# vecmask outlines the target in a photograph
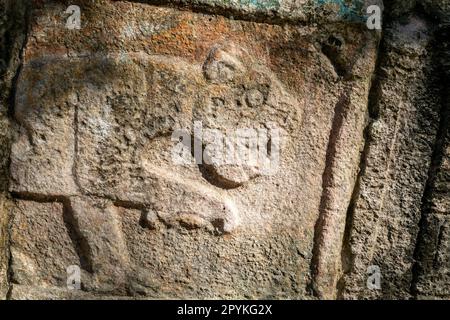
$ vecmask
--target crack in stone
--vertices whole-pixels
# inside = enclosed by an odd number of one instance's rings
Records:
[[[380,83],[380,79],[379,74],[382,67],[383,53],[385,49],[383,45],[385,40],[384,36],[384,32],[382,32],[380,38],[380,44],[377,51],[377,59],[368,98],[368,107],[369,119],[364,130],[364,147],[360,157],[359,165],[359,169],[350,201],[347,209],[344,233],[343,242],[341,248],[341,257],[342,273],[337,282],[337,298],[340,299],[345,286],[344,279],[345,275],[351,271],[354,260],[351,251],[351,246],[350,242],[353,225],[354,213],[356,209],[356,201],[360,190],[362,177],[365,176],[370,144],[371,140],[369,134],[370,125],[379,117],[378,102],[380,98],[380,92],[378,87]]]
[[[339,99],[339,100],[335,107],[331,131],[330,132],[328,141],[329,141],[326,154],[325,169],[322,178],[322,194],[320,203],[319,216],[315,226],[315,231],[313,251],[313,257],[311,261],[311,266],[312,280],[311,287],[315,295],[319,297],[323,295],[317,285],[318,278],[321,277],[320,266],[323,262],[321,257],[326,255],[322,247],[324,246],[323,239],[327,223],[330,218],[330,213],[327,207],[330,201],[330,191],[328,190],[333,184],[333,180],[335,164],[335,159],[337,144],[343,124],[344,119],[348,111],[349,101],[348,93],[344,93]]]
[[[417,295],[419,294],[417,286],[419,281],[420,274],[422,274],[420,252],[426,230],[426,220],[431,213],[431,202],[434,195],[435,187],[436,177],[441,167],[444,154],[446,141],[450,127],[450,96],[448,92],[447,84],[450,77],[450,73],[445,71],[441,71],[440,78],[442,79],[441,84],[441,101],[440,122],[438,132],[435,143],[429,170],[428,177],[422,199],[421,218],[419,224],[419,230],[414,250],[414,264],[412,270],[412,278],[410,290],[411,295],[417,299]],[[438,55],[442,60],[440,64],[446,71],[445,64],[449,64],[450,53],[445,50],[443,45],[438,50]],[[443,43],[448,40],[445,35],[448,36],[449,26],[439,29]]]

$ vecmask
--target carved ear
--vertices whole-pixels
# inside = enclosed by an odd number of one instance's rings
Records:
[[[207,58],[203,66],[203,72],[206,79],[214,83],[222,83],[231,82],[239,74],[245,72],[245,67],[242,61],[244,57],[245,52],[237,48],[231,44],[225,45],[215,46],[209,53]]]

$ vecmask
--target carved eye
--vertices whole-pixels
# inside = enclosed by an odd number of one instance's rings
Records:
[[[252,89],[246,92],[246,98],[247,104],[251,107],[258,107],[264,104],[265,100],[265,96],[264,95],[260,90],[256,89]]]

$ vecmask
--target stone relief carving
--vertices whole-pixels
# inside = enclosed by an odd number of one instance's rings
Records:
[[[0,115],[11,123],[12,146],[1,153],[11,153],[9,171],[9,185],[2,180],[0,231],[10,230],[10,266],[0,253],[0,294],[7,286],[10,298],[36,297],[231,298],[266,298],[407,297],[422,295],[439,280],[445,267],[445,200],[438,200],[444,167],[437,166],[429,173],[434,141],[438,141],[436,150],[444,150],[443,128],[437,128],[443,101],[429,81],[443,80],[434,57],[445,49],[428,49],[435,36],[430,19],[413,16],[405,23],[391,23],[385,36],[387,54],[377,63],[379,33],[361,29],[352,14],[363,9],[340,1],[319,1],[321,5],[337,10],[309,23],[316,11],[304,11],[306,3],[274,3],[276,14],[261,22],[251,13],[267,14],[269,7],[252,7],[252,3],[242,3],[239,19],[199,12],[126,1],[101,1],[81,5],[81,28],[65,29],[64,4],[44,1],[35,6],[16,77],[10,110]],[[361,287],[367,267],[377,264],[380,271],[393,266],[396,259],[403,262],[383,275],[394,284],[374,292]],[[76,265],[81,271],[80,293],[67,290],[66,269]],[[414,195],[425,193],[439,204],[427,207]],[[233,154],[227,162],[217,156],[216,142],[225,154]],[[174,163],[174,149],[178,146],[185,163]],[[429,274],[431,246],[438,268]],[[405,239],[417,239],[417,254],[405,243]],[[247,162],[245,157],[257,149],[258,162]],[[427,4],[424,9],[445,16],[442,10]],[[12,217],[8,227],[3,226],[3,216]],[[365,245],[371,248],[372,256],[363,250]],[[231,10],[231,3],[219,7]],[[389,219],[388,208],[396,217]],[[1,244],[7,239],[0,234]],[[396,158],[406,165],[397,165]]]

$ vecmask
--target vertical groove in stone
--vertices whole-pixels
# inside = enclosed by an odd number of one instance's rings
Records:
[[[411,15],[406,23],[390,22],[386,29],[385,44],[379,77],[380,85],[375,90],[378,97],[378,106],[372,111],[379,117],[370,125],[365,170],[362,175],[353,203],[354,209],[352,228],[347,237],[346,257],[348,270],[341,283],[343,298],[409,298],[409,287],[412,275],[411,270],[413,262],[413,243],[417,236],[420,213],[420,198],[425,185],[434,141],[436,136],[439,104],[436,100],[435,87],[435,67],[432,41],[433,37],[433,25],[418,15]],[[383,280],[381,288],[377,290],[366,288],[367,270],[372,266],[379,266]]]
[[[450,236],[449,232],[450,220],[450,201],[448,196],[450,191],[450,133],[449,129],[450,123],[450,94],[448,88],[448,83],[450,79],[450,67],[449,28],[445,27],[438,31],[439,47],[438,61],[441,66],[440,79],[442,102],[440,125],[435,145],[426,188],[422,201],[422,215],[420,223],[420,229],[415,248],[415,264],[413,270],[413,280],[411,286],[411,292],[416,298],[431,297],[441,297],[446,298],[450,297],[450,257],[448,253],[450,246]]]
[[[319,219],[316,225],[315,235],[314,256],[312,263],[315,267],[313,271],[314,284],[313,288],[316,295],[320,297],[329,297],[334,295],[333,270],[326,268],[326,264],[331,262],[326,257],[329,253],[326,247],[330,239],[326,236],[334,229],[339,228],[339,225],[333,225],[332,215],[337,214],[329,207],[333,205],[332,192],[329,190],[333,188],[334,170],[336,166],[337,138],[341,135],[344,119],[347,115],[350,104],[348,94],[344,93],[339,100],[335,107],[333,123],[330,133],[329,142],[327,149],[325,170],[323,174],[322,181],[323,190],[320,205]]]
[[[347,210],[343,239],[341,249],[341,256],[342,274],[341,274],[337,284],[337,298],[341,300],[345,286],[345,275],[351,271],[354,261],[354,256],[352,256],[351,249],[350,237],[354,221],[353,222],[359,191],[360,193],[361,181],[362,177],[365,175],[369,152],[370,143],[371,143],[369,132],[370,127],[375,120],[379,117],[378,102],[380,98],[380,92],[379,88],[380,84],[380,79],[379,75],[382,67],[382,62],[385,58],[385,37],[384,32],[381,32],[379,46],[377,52],[377,59],[375,68],[370,87],[368,102],[368,109],[369,117],[364,132],[364,147],[360,155],[359,170]]]
[[[366,41],[372,44],[365,48],[365,66],[367,78],[361,79],[359,86],[352,82],[344,84],[345,88],[335,107],[332,125],[329,135],[326,155],[325,168],[322,178],[322,192],[319,216],[315,229],[315,241],[312,260],[313,290],[318,297],[328,299],[335,299],[338,293],[338,283],[342,273],[342,267],[341,254],[346,222],[347,208],[348,204],[351,200],[358,174],[361,153],[364,148],[364,132],[369,118],[368,103],[368,98],[370,94],[371,81],[376,65],[376,54],[379,41],[379,33],[369,32],[365,34],[368,39],[374,37],[377,41]],[[354,87],[363,88],[360,93]]]

